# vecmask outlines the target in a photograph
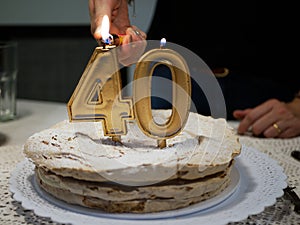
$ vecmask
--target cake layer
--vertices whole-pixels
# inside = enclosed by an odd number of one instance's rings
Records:
[[[78,183],[70,188],[70,181],[67,179],[57,178],[57,176],[52,174],[51,176],[56,176],[50,178],[41,171],[36,171],[36,177],[42,189],[59,199],[71,204],[79,205],[90,208],[94,208],[111,213],[151,213],[177,209],[209,199],[221,193],[230,183],[229,170],[228,172],[212,178],[200,179],[186,183],[181,181],[175,182],[178,184],[164,184],[135,188],[132,187],[128,190],[124,187],[113,185],[111,187],[98,185],[94,183],[77,181]]]
[[[230,173],[232,165],[225,170],[226,171],[214,174],[207,177],[194,180],[186,180],[180,179],[170,180],[146,186],[126,186],[108,182],[94,182],[84,181],[68,177],[68,178],[60,176],[50,172],[46,172],[43,168],[36,168],[36,174],[44,185],[69,191],[75,194],[91,197],[94,197],[109,201],[129,201],[139,199],[171,199],[180,200],[198,197],[204,195],[205,193],[214,191],[225,182],[229,180]]]

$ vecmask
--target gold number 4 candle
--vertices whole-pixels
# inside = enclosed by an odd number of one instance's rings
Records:
[[[72,96],[68,103],[68,112],[70,121],[102,121],[103,125],[104,134],[116,138],[121,135],[125,135],[127,133],[124,119],[133,119],[134,117],[132,107],[132,99],[123,99],[121,95],[121,76],[115,50],[107,47],[97,47],[94,51],[82,76]]]

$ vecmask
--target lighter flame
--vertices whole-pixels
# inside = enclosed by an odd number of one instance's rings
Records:
[[[101,33],[102,39],[105,43],[110,44],[112,36],[109,32],[110,26],[109,19],[107,15],[104,15],[103,20],[102,18]]]

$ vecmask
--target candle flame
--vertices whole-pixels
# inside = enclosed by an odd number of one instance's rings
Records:
[[[165,47],[166,43],[166,39],[164,38],[162,38],[160,42],[160,47]]]
[[[107,44],[111,44],[112,39],[112,35],[109,32],[110,26],[109,19],[107,15],[104,15],[103,20],[102,18],[101,32],[102,40]]]

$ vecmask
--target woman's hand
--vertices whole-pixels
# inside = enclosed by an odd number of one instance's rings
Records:
[[[108,16],[110,23],[110,28],[109,33],[112,34],[123,35],[122,47],[118,49],[118,57],[120,62],[124,65],[129,65],[136,62],[143,52],[146,46],[145,40],[147,36],[142,30],[135,26],[131,26],[128,14],[128,5],[127,0],[89,0],[89,8],[91,28],[91,32],[93,36],[96,40],[100,40],[102,38],[101,33],[101,26],[103,17],[106,15]]]
[[[275,99],[271,99],[254,108],[242,110],[234,110],[233,116],[237,119],[241,120],[238,129],[238,134],[243,134],[248,131],[251,131],[254,135],[258,136],[262,135],[268,138],[289,138],[294,137],[300,135],[300,99],[295,99],[289,103],[280,102],[279,100]]]

